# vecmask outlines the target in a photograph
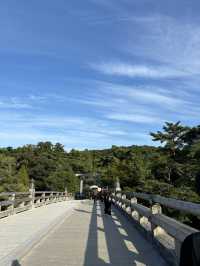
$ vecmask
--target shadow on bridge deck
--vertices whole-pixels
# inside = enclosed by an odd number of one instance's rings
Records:
[[[18,260],[14,260],[11,265],[12,266],[21,266],[21,265]]]
[[[69,217],[56,229],[52,233],[48,235],[31,251],[17,264],[13,264],[12,266],[82,266],[104,266],[108,265],[119,266],[157,266],[155,265],[166,266],[166,264],[156,251],[151,244],[146,241],[134,227],[132,223],[116,209],[113,207],[112,216],[105,216],[103,210],[103,205],[99,203],[94,204],[90,201],[86,201],[78,206],[80,208],[75,208],[73,214]]]
[[[139,233],[134,229],[132,224],[126,220],[126,218],[121,215],[120,212],[113,208],[112,217],[103,214],[103,207],[100,203],[94,204],[91,216],[90,227],[89,231],[86,251],[85,256],[84,266],[90,266],[94,265],[99,266],[111,265],[120,266],[133,265],[139,266],[146,265],[151,266],[160,265],[166,265],[165,263],[153,249]],[[105,236],[105,248],[102,253],[100,251],[103,247],[99,247],[99,239],[100,230]],[[102,219],[102,227],[97,226],[100,219]],[[101,253],[102,257],[107,257],[107,261],[101,258],[99,253]],[[81,209],[76,211],[82,211]]]

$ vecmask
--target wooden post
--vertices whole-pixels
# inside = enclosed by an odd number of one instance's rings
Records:
[[[124,201],[126,199],[126,195],[124,193],[122,196],[122,206],[121,205],[122,209],[124,209],[125,211],[126,207],[126,203],[123,203],[123,199]]]
[[[153,237],[155,237],[164,231],[163,230],[161,227],[160,227],[156,225],[151,222],[151,232]],[[162,208],[160,204],[156,203],[155,204],[151,206],[151,214],[154,215],[158,214],[162,214]]]
[[[41,201],[44,206],[45,204],[45,192],[42,193],[42,197]]]
[[[34,181],[32,178],[31,181],[29,192],[30,192],[29,196],[30,200],[30,204],[31,208],[34,208],[35,206],[34,202],[35,200],[35,190]]]
[[[9,208],[7,208],[9,211],[9,215],[10,215],[14,214],[14,210],[15,200],[15,193],[14,193],[10,195],[8,199],[10,201],[12,201],[12,204],[7,207]]]
[[[131,204],[137,204],[137,199],[138,198],[135,197],[131,198]]]

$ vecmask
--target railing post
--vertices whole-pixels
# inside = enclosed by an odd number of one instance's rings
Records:
[[[116,195],[116,197],[121,198],[122,196],[121,192],[117,192]]]
[[[140,216],[138,212],[132,209],[132,206],[131,207],[131,216],[138,221],[140,220]],[[133,204],[137,204],[137,199],[138,198],[134,197],[132,198],[131,199],[131,205]]]
[[[162,214],[162,208],[160,204],[156,203],[155,204],[151,206],[151,212],[153,215],[158,214]]]
[[[152,215],[162,214],[162,208],[160,204],[156,203],[152,205],[151,208],[151,215],[154,216]],[[163,229],[160,227],[152,223],[152,220],[151,223],[151,228],[152,236],[155,237],[163,232]]]
[[[68,192],[67,187],[65,187],[64,196],[64,200],[67,200]]]
[[[124,193],[122,196],[122,199],[126,199],[126,195]]]
[[[39,197],[37,200],[36,198],[36,203],[37,207],[40,207],[41,199]]]
[[[56,202],[59,202],[59,193],[57,191],[56,196]]]
[[[57,196],[56,198],[57,194],[58,193],[53,193],[53,202],[56,202],[57,200]]]
[[[117,193],[121,192],[121,190],[119,178],[116,179],[115,188],[115,192]]]
[[[14,210],[15,200],[15,193],[11,194],[8,198],[9,201],[12,201],[12,204],[7,207],[9,208],[7,208],[9,211],[9,215],[10,215],[14,214]]]
[[[50,196],[50,201],[52,204],[53,200],[53,193],[51,191]]]
[[[118,197],[117,204],[117,205],[121,207],[122,205],[121,200],[122,196],[121,193],[117,193],[117,199]]]
[[[31,208],[34,208],[35,206],[34,201],[35,203],[35,192],[34,181],[32,178],[29,191],[30,192],[29,196],[30,200],[30,204]]]
[[[21,202],[20,202],[18,207],[24,207],[25,206],[25,202],[23,201]]]
[[[58,200],[59,202],[62,201],[62,192],[59,192],[58,196]]]
[[[122,196],[122,206],[121,205],[122,209],[124,209],[125,211],[126,207],[126,203],[123,203],[123,199],[124,201],[126,199],[126,195],[124,193]]]
[[[131,204],[137,204],[137,199],[138,198],[135,197],[131,198]]]
[[[43,192],[41,196],[42,197],[41,201],[44,206],[45,204],[45,192]]]

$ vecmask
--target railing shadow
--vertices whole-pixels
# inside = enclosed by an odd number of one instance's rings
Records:
[[[105,262],[100,258],[98,256],[98,241],[97,237],[98,232],[97,221],[97,215],[96,204],[93,205],[93,206],[90,223],[89,228],[89,232],[88,237],[86,250],[85,255],[84,266],[101,266],[110,265],[110,264]]]
[[[133,231],[133,225],[130,220],[126,219],[128,218],[122,214],[119,210],[114,207],[112,211],[113,213],[117,218],[120,223],[120,225],[115,224],[112,218],[111,221],[113,224],[113,228],[123,229],[127,230],[127,236],[121,235],[121,239],[123,239],[123,241],[127,241],[130,243],[132,243],[136,252],[131,252],[133,260],[138,263],[142,263],[142,265],[154,266],[159,264],[159,266],[169,265],[162,259],[160,259],[158,263],[156,260],[157,256],[160,256],[154,249],[152,245],[150,244],[146,248],[147,241],[143,236],[137,229]],[[112,241],[112,236],[110,236],[110,241]],[[105,228],[106,224],[106,222],[104,226]],[[132,264],[135,265],[137,264]]]
[[[127,247],[125,243],[125,241],[127,241],[131,242],[131,239],[127,236],[122,235],[119,231],[117,226],[114,221],[118,220],[118,219],[111,217],[113,216],[102,215],[106,240],[108,251],[108,252],[110,259],[110,265],[126,265],[137,266],[136,261],[139,262],[143,262],[143,261],[134,250],[130,251]],[[103,208],[101,205],[101,212],[103,212]],[[116,212],[115,215],[117,217]]]
[[[12,264],[10,265],[13,266],[21,266],[21,265],[18,260],[13,260]]]
[[[97,213],[97,205],[94,203],[90,223],[86,250],[85,255],[84,266],[91,266],[96,265],[94,266],[116,265],[114,266],[121,265],[129,265],[133,266],[136,265],[135,261],[139,262],[143,262],[142,257],[132,251],[128,250],[124,240],[125,240],[123,235],[121,235],[116,224],[114,222],[112,218],[104,215],[103,212],[103,208],[101,204],[98,205],[101,211],[102,216]],[[105,232],[105,239],[109,258],[109,262],[105,262],[103,259],[99,257],[98,252],[99,247],[98,246],[98,231]],[[104,229],[98,227],[97,220],[97,216],[102,217]],[[131,241],[128,237],[124,237],[128,240]]]

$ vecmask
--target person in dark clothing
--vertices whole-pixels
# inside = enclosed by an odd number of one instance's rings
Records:
[[[185,238],[185,239],[181,247],[180,260],[180,266],[200,266],[200,232],[198,232],[193,234],[192,234]]]
[[[104,213],[110,215],[111,215],[111,201],[109,195],[110,194],[105,194],[104,199],[104,207],[105,205],[104,209]]]
[[[96,203],[97,199],[97,192],[96,189],[93,193],[93,197],[94,205]]]

